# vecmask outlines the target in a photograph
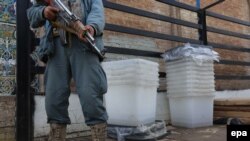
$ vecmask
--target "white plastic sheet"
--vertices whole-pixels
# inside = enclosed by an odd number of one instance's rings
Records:
[[[150,125],[139,125],[136,127],[122,127],[120,126],[108,127],[108,136],[115,138],[117,138],[117,141],[125,141],[125,138],[140,138],[140,140],[147,139],[155,139],[167,133],[166,123],[163,121],[159,121],[155,123]]]
[[[188,43],[183,46],[177,47],[172,49],[165,52],[162,56],[166,62],[169,61],[185,58],[189,57],[193,59],[196,63],[200,65],[204,62],[211,61],[215,61],[219,62],[219,55],[216,51],[215,52],[211,46],[197,45],[192,44]]]

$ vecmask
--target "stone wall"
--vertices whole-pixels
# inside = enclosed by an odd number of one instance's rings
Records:
[[[0,141],[15,141],[15,110],[16,106],[15,105],[15,101],[16,97],[14,96],[0,96],[0,112],[1,110],[0,119]]]

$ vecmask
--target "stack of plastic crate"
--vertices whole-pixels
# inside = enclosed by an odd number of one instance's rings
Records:
[[[104,61],[102,65],[106,73],[108,82],[108,91],[105,97],[105,103],[109,117],[108,123],[113,125],[136,126],[142,124],[155,123],[156,107],[156,102],[158,82],[158,63],[141,59],[127,59],[129,60],[124,60],[105,62]]]
[[[214,72],[213,61],[204,61],[203,63],[199,64],[189,57],[184,58],[166,62],[167,84],[167,92],[169,100],[170,108],[170,112],[172,125],[191,128],[198,127],[209,126],[213,124],[213,103],[215,87],[214,80]]]

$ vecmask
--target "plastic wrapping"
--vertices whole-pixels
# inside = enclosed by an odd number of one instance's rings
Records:
[[[165,52],[162,56],[166,62],[169,61],[185,58],[187,58],[189,57],[198,64],[202,64],[204,62],[211,61],[215,61],[219,62],[219,54],[213,50],[212,46],[208,46],[200,45],[190,44],[188,43],[183,46],[174,48]]]
[[[167,130],[166,125],[164,121],[159,121],[149,125],[140,125],[136,127],[126,127],[112,126],[108,127],[108,136],[112,138],[116,138],[117,140],[118,141],[125,141],[125,139],[134,140],[143,140],[156,139],[163,136],[167,134]]]

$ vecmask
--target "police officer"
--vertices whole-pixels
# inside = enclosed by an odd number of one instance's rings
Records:
[[[72,77],[76,84],[76,90],[79,96],[80,101],[85,119],[85,123],[91,128],[92,138],[93,141],[104,141],[106,137],[106,123],[108,116],[105,108],[103,105],[103,94],[105,94],[107,90],[107,82],[105,73],[100,64],[100,59],[97,54],[90,49],[88,43],[82,33],[87,30],[95,39],[97,47],[101,50],[103,49],[103,45],[102,36],[105,23],[104,14],[104,10],[102,0],[60,0],[80,19],[75,22],[74,26],[70,25],[75,31],[78,34],[72,34],[67,32],[63,29],[55,27],[51,24],[51,21],[59,22],[63,23],[63,19],[57,14],[61,11],[49,3],[41,0],[37,0],[35,4],[27,10],[28,19],[32,28],[35,28],[45,26],[45,35],[40,40],[40,46],[37,52],[40,59],[48,58],[45,74],[45,103],[48,122],[50,125],[49,141],[65,141],[66,131],[66,125],[71,123],[70,122],[68,111],[70,91],[70,81]],[[86,26],[82,29],[81,23]]]

